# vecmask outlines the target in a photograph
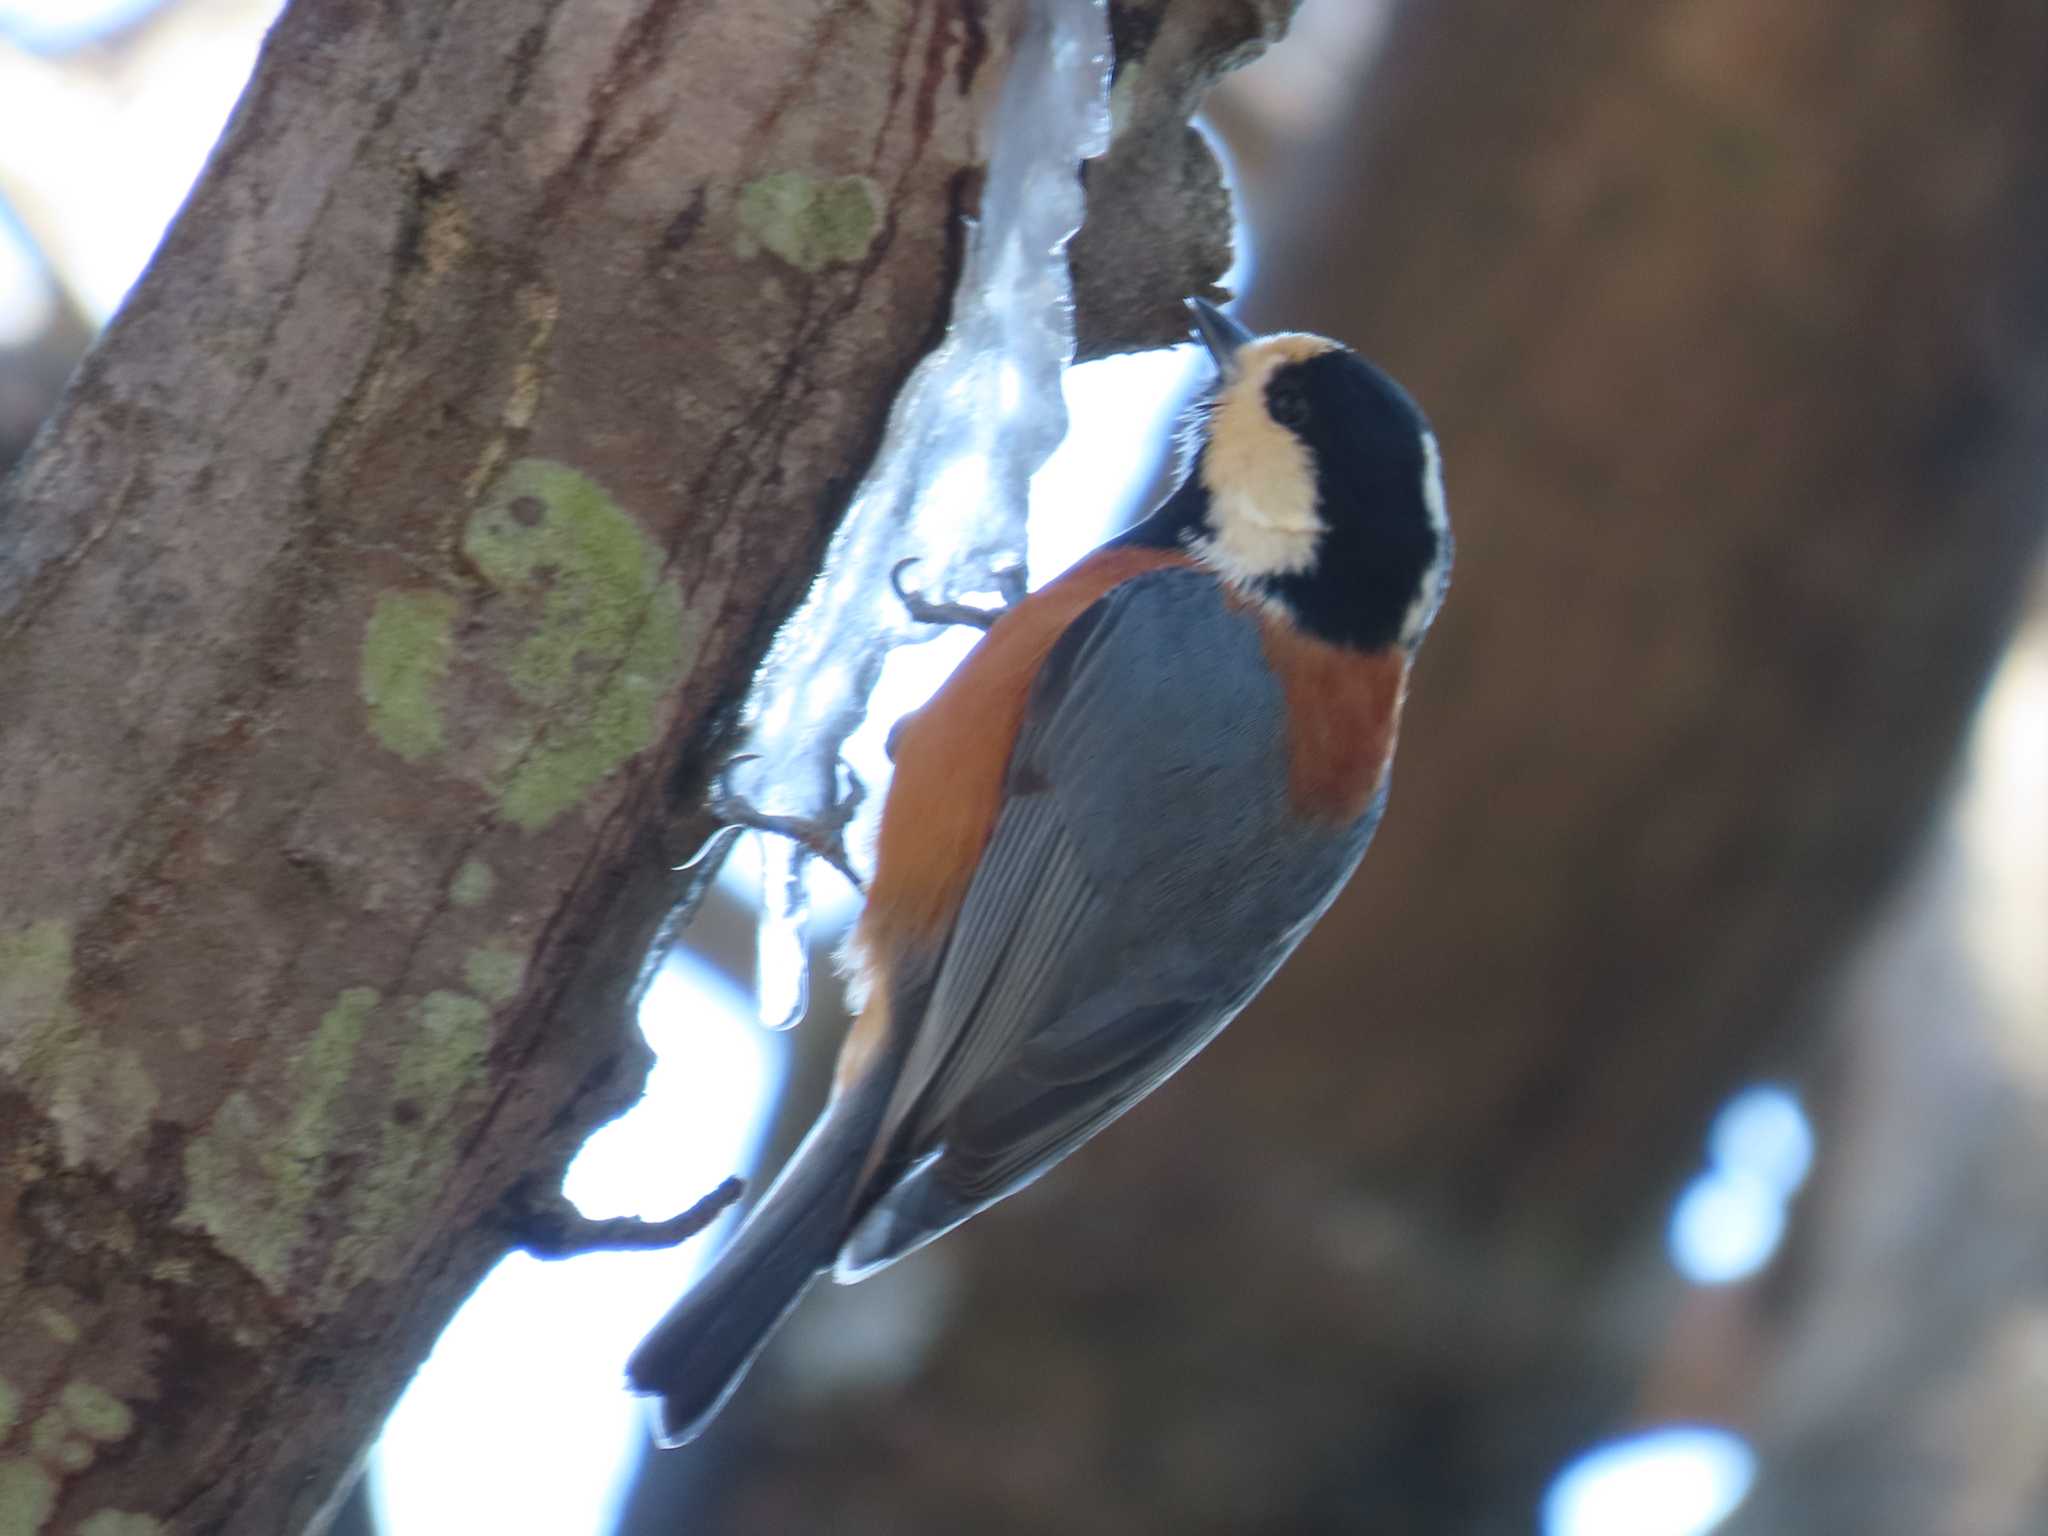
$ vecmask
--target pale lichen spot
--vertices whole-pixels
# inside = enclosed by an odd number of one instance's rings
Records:
[[[30,1449],[42,1464],[69,1472],[82,1471],[92,1463],[96,1452],[93,1445],[77,1435],[62,1408],[52,1408],[37,1420],[30,1430]]]
[[[552,290],[537,284],[529,284],[519,290],[516,301],[527,326],[526,351],[514,368],[513,381],[502,415],[503,424],[509,431],[521,431],[530,426],[538,410],[545,378],[546,356],[559,314],[559,298]]]
[[[59,1394],[59,1405],[74,1426],[83,1434],[96,1441],[111,1442],[125,1438],[134,1428],[134,1414],[127,1404],[102,1388],[84,1381],[73,1381],[65,1386]]]
[[[654,742],[661,707],[681,678],[687,647],[680,590],[664,573],[661,554],[636,521],[591,479],[564,465],[542,460],[516,461],[498,478],[464,530],[463,551],[492,588],[536,610],[532,634],[502,665],[513,690],[529,708],[533,729],[498,744],[493,779],[504,816],[527,831],[540,829],[577,803],[628,759]]]
[[[208,1231],[221,1249],[241,1262],[274,1293],[283,1293],[292,1256],[304,1238],[308,1215],[323,1185],[335,1135],[335,1110],[354,1067],[364,1028],[381,1000],[376,989],[361,987],[343,990],[293,1057],[286,1073],[288,1111],[281,1123],[250,1093],[237,1090],[224,1101],[205,1133],[188,1142],[185,1153],[187,1197],[178,1222]]]
[[[486,945],[472,950],[465,960],[465,976],[470,992],[492,1004],[502,1004],[517,995],[524,976],[526,958],[523,952],[515,949]]]
[[[76,1343],[80,1336],[80,1329],[76,1322],[55,1307],[44,1304],[38,1306],[35,1313],[35,1319],[48,1335],[58,1343],[68,1345]]]
[[[520,460],[492,470],[461,536],[466,580],[480,579],[497,600],[478,604],[458,646],[454,636],[463,603],[445,592],[387,592],[379,596],[364,635],[360,688],[376,738],[410,763],[431,758],[493,796],[506,819],[531,832],[550,824],[656,738],[661,717],[710,618],[685,612],[680,586],[666,571],[664,554],[635,519],[590,478],[551,460]],[[554,315],[553,298],[536,290],[525,299],[539,346]],[[454,896],[489,897],[489,873],[470,875],[466,866]]]
[[[7,1380],[0,1378],[0,1441],[4,1441],[19,1418],[21,1399],[19,1391]]]
[[[445,276],[458,265],[469,252],[473,244],[468,218],[458,198],[452,193],[443,193],[427,200],[419,236],[419,245],[427,275],[437,280]]]
[[[322,1290],[328,1300],[337,1299],[365,1276],[385,1278],[394,1273],[406,1249],[408,1223],[421,1200],[434,1197],[454,1169],[465,1109],[488,1088],[483,1066],[490,1046],[490,1009],[474,997],[446,990],[429,993],[410,1010],[411,1031],[399,1053],[389,1085],[387,1121],[374,1156],[350,1186],[344,1230]]]
[[[0,1022],[0,1073],[37,1092],[57,1127],[59,1146],[69,1167],[91,1162],[115,1166],[145,1132],[160,1095],[139,1054],[129,1047],[109,1052],[89,1031],[68,996],[73,973],[72,934],[67,922],[42,920],[0,937]]]
[[[161,1094],[137,1050],[123,1047],[95,1062],[82,1046],[77,1054],[64,1064],[50,1094],[49,1107],[67,1163],[75,1167],[91,1161],[112,1167],[148,1128]]]
[[[800,270],[813,274],[832,264],[855,262],[867,256],[882,225],[883,200],[879,185],[861,174],[821,179],[790,170],[757,178],[741,187],[736,210],[742,232],[734,247],[743,260],[762,248]]]
[[[522,430],[529,426],[538,409],[544,380],[540,366],[532,360],[523,360],[515,366],[512,387],[508,394],[504,415],[505,426],[513,430]]]
[[[489,1011],[475,999],[449,990],[436,990],[423,997],[413,1013],[417,1029],[400,1056],[394,1083],[397,1098],[427,1100],[427,1116],[474,1082],[488,1046]]]
[[[100,1511],[89,1517],[78,1529],[78,1536],[161,1536],[165,1528],[158,1519],[144,1514],[109,1509]]]
[[[459,908],[474,908],[488,901],[494,891],[496,880],[495,874],[487,863],[472,857],[463,863],[450,887],[450,900]]]
[[[34,1536],[43,1530],[55,1508],[58,1485],[48,1472],[28,1459],[0,1459],[0,1531],[9,1536]]]
[[[0,931],[0,1016],[9,1026],[0,1036],[0,1073],[24,1079],[45,1078],[77,1044],[78,1020],[68,997],[73,971],[72,940],[69,924],[54,919],[35,922],[10,933]]]
[[[453,646],[452,630],[459,606],[453,596],[438,592],[387,592],[379,594],[365,633],[360,662],[360,693],[368,708],[371,728],[381,743],[409,762],[417,762],[441,750],[445,740],[438,689],[448,670]]]

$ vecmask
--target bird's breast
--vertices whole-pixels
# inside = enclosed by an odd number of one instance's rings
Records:
[[[1287,725],[1289,800],[1296,812],[1311,820],[1347,827],[1364,815],[1386,779],[1396,741],[1409,668],[1406,653],[1395,647],[1365,652],[1323,641],[1301,631],[1283,616],[1263,611],[1260,616],[1262,644],[1267,661],[1283,687]]]

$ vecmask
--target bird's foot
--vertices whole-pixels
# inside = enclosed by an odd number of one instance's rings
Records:
[[[866,883],[853,866],[845,845],[845,832],[866,797],[866,786],[857,773],[842,760],[838,765],[847,782],[847,791],[827,811],[816,817],[777,814],[763,811],[746,797],[732,790],[726,780],[733,769],[753,759],[752,754],[732,758],[719,775],[707,808],[722,828],[677,870],[691,869],[742,829],[786,837],[834,868],[859,892],[866,895]]]
[[[890,572],[890,586],[911,619],[917,622],[939,625],[964,625],[985,631],[1027,595],[1027,574],[1021,565],[1006,566],[993,574],[1002,601],[999,606],[988,608],[970,604],[932,601],[920,593],[907,590],[903,583],[903,574],[919,561],[916,556],[898,562]]]

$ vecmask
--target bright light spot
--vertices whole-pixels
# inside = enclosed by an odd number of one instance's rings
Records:
[[[0,207],[0,348],[21,346],[32,340],[51,322],[55,312],[55,297],[46,271],[16,222]]]
[[[1006,416],[1015,413],[1023,402],[1023,378],[1020,370],[1012,363],[1006,360],[1000,363],[997,376],[998,386],[998,409]]]
[[[1137,506],[1169,451],[1166,439],[1171,425],[1209,366],[1196,347],[1184,347],[1114,356],[1067,369],[1061,384],[1070,422],[1064,440],[1035,476],[1030,487],[1029,558],[1034,585],[1041,585],[1062,572],[1143,509]]]
[[[1729,1284],[1753,1276],[1770,1261],[1782,1240],[1787,1221],[1787,1204],[1809,1173],[1813,1156],[1813,1133],[1795,1094],[1780,1085],[1760,1084],[1738,1092],[1718,1114],[1708,1135],[1708,1169],[1685,1188],[1673,1207],[1667,1236],[1673,1264],[1694,1284]]]
[[[0,50],[0,147],[9,192],[34,228],[45,254],[89,313],[103,320],[114,312],[147,263],[208,155],[252,68],[272,8],[229,7],[216,27],[201,26],[206,13],[150,49],[148,71],[131,79],[90,74],[30,55]],[[57,6],[37,6],[38,13],[55,13]]]
[[[659,1252],[598,1254],[547,1264],[517,1253],[500,1262],[457,1315],[399,1404],[373,1459],[373,1491],[384,1536],[438,1536],[447,1531],[488,1530],[503,1536],[596,1536],[613,1528],[618,1505],[644,1445],[640,1405],[623,1390],[622,1364],[642,1335],[676,1299],[723,1239],[723,1223],[679,1248]],[[680,954],[661,973],[642,1008],[641,1027],[660,1056],[641,1104],[594,1135],[570,1168],[565,1189],[586,1215],[663,1217],[685,1207],[753,1159],[777,1070],[773,1040],[757,1027],[745,997],[702,964]]]
[[[162,4],[162,0],[0,0],[0,34],[22,47],[33,50],[55,52],[77,47],[141,18]]]
[[[1749,1175],[1718,1170],[1696,1177],[1675,1203],[1670,1220],[1669,1243],[1674,1264],[1692,1282],[1703,1285],[1724,1284],[1744,1279],[1761,1270],[1777,1250],[1786,1224],[1786,1204],[1778,1192]]]
[[[1782,1199],[1790,1196],[1802,1185],[1810,1169],[1813,1156],[1813,1134],[1797,1097],[1783,1086],[1763,1083],[1738,1093],[1719,1113],[1709,1134],[1709,1159],[1719,1170],[1754,1178]]]
[[[948,460],[933,476],[923,493],[924,498],[943,508],[957,508],[963,522],[972,517],[975,508],[994,494],[987,460],[975,455],[959,455]]]
[[[871,701],[870,712],[859,731],[848,741],[847,759],[870,785],[886,779],[890,767],[885,750],[888,735],[896,722],[925,703],[978,641],[980,633],[967,626],[950,626],[936,631],[927,643],[898,648],[890,653]]]
[[[2048,1090],[2048,945],[2042,942],[2042,914],[2048,911],[2048,616],[2037,614],[2021,631],[1988,687],[1969,752],[1967,777],[1959,809],[1965,888],[1958,899],[1969,915],[1959,934],[1985,998],[1992,1043],[2017,1083],[2038,1097]]]
[[[1698,1427],[1676,1427],[1649,1431],[1593,1449],[1566,1468],[1547,1493],[1543,1509],[1544,1536],[1706,1536],[1739,1506],[1754,1479],[1755,1457],[1743,1440],[1727,1431]]]

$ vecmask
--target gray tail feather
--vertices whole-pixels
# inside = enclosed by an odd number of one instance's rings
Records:
[[[941,1185],[938,1175],[940,1159],[935,1153],[905,1175],[856,1223],[840,1248],[834,1270],[835,1280],[849,1284],[865,1278],[953,1229],[986,1206],[987,1200],[964,1199]]]
[[[726,1249],[636,1349],[625,1370],[633,1392],[660,1398],[657,1438],[665,1446],[681,1445],[697,1437],[724,1404],[773,1333],[818,1275],[831,1265],[852,1221],[854,1199],[888,1099],[890,1073],[875,1073],[828,1108]]]

